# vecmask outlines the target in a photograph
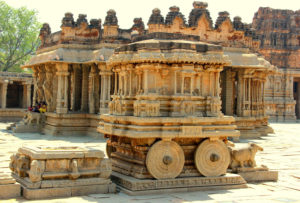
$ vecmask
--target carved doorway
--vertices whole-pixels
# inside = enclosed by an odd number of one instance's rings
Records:
[[[23,87],[22,83],[18,82],[13,82],[12,84],[8,84],[7,91],[6,108],[22,108],[23,106]]]

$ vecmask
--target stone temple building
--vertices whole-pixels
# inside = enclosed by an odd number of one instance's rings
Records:
[[[299,93],[300,86],[299,84],[300,80],[299,76],[300,60],[300,10],[295,11],[289,10],[274,9],[267,7],[260,8],[255,14],[253,20],[252,27],[255,31],[260,41],[260,46],[258,52],[264,56],[270,63],[278,67],[279,69],[268,76],[268,81],[265,94],[267,107],[267,113],[272,120],[292,120],[300,118],[300,91]]]
[[[17,121],[22,119],[25,114],[25,109],[31,105],[33,92],[33,78],[31,74],[20,73],[0,72],[0,120],[5,121]]]
[[[62,20],[61,30],[52,34],[49,24],[44,24],[40,32],[41,45],[36,54],[24,67],[34,70],[33,78],[34,82],[33,101],[46,101],[48,107],[43,132],[53,134],[85,134],[97,135],[97,127],[100,120],[99,114],[109,113],[113,107],[122,115],[127,115],[132,107],[131,94],[146,95],[175,95],[186,99],[180,102],[178,107],[162,106],[158,108],[167,108],[169,113],[157,115],[154,107],[147,110],[147,105],[141,108],[140,116],[143,117],[145,107],[147,116],[166,116],[180,114],[188,116],[213,116],[217,114],[234,117],[234,123],[243,136],[257,137],[272,132],[268,125],[268,117],[267,113],[275,119],[295,119],[295,103],[293,96],[294,73],[269,63],[261,54],[257,53],[263,45],[261,35],[250,25],[242,23],[240,18],[236,16],[232,22],[227,11],[221,12],[214,26],[207,7],[207,3],[195,1],[192,9],[187,20],[178,7],[172,6],[166,17],[162,16],[159,9],[154,9],[147,23],[148,30],[141,18],[135,18],[133,25],[130,29],[119,29],[117,16],[115,10],[109,10],[103,24],[100,19],[92,19],[88,22],[85,15],[80,14],[75,21],[73,13],[66,13]],[[135,54],[122,55],[122,61],[118,64],[113,63],[119,52],[142,50],[146,47],[144,41],[148,47],[152,46],[156,53],[144,54],[152,63],[164,56],[164,51],[171,49],[177,51],[181,58],[187,57],[187,61],[182,61],[172,68],[172,73],[163,69],[158,65],[150,70],[137,68],[133,68],[139,61],[123,66],[130,61],[134,61]],[[218,55],[211,54],[202,65],[193,65],[186,51],[180,51],[190,49],[194,51],[211,53],[218,52],[224,61],[219,68]],[[171,90],[166,89],[163,84],[154,79],[152,71],[159,71],[162,76],[171,74],[175,89]],[[200,103],[195,106],[189,105],[188,101],[197,99]],[[284,81],[284,89],[281,83],[276,87],[278,77]],[[168,61],[164,61],[162,66],[169,66]],[[179,40],[181,43],[172,43],[172,40]],[[158,46],[156,41],[151,44],[151,40],[159,40]],[[210,45],[198,45],[205,42]],[[121,98],[116,104],[115,98]]]

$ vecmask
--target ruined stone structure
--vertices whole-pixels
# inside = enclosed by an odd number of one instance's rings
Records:
[[[31,74],[20,73],[6,72],[0,72],[0,120],[5,121],[17,121],[22,119],[24,115],[24,110],[29,106],[31,106],[32,99],[33,85],[33,78]]]
[[[271,76],[269,76],[268,82],[269,86],[266,92],[266,99],[268,99],[268,110],[270,113],[271,119],[276,120],[293,120],[297,117],[300,118],[300,97],[299,86],[300,50],[300,10],[296,11],[288,10],[273,9],[268,7],[260,8],[254,16],[252,26],[255,30],[260,42],[260,47],[258,51],[261,54],[272,64],[278,67],[279,71]],[[296,106],[296,117],[295,115],[295,108]]]
[[[66,197],[91,194],[96,193],[114,193],[116,188],[109,178],[112,171],[110,160],[104,158],[104,154],[102,151],[91,148],[69,147],[68,146],[62,147],[40,146],[42,147],[23,147],[18,149],[18,153],[11,156],[10,167],[13,176],[21,185],[23,189],[23,196],[27,199],[41,199],[57,197]]]

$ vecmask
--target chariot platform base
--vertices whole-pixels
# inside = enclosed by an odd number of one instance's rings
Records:
[[[158,180],[154,179],[139,179],[129,176],[124,175],[116,172],[113,172],[111,176],[112,181],[117,184],[121,191],[129,195],[135,196],[136,195],[167,194],[165,193],[185,192],[200,191],[211,190],[222,190],[243,188],[247,188],[246,182],[240,175],[227,173],[226,175],[217,177],[192,177],[169,179]]]

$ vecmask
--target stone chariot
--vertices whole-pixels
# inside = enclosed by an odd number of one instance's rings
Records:
[[[113,72],[115,87],[109,107],[109,114],[101,115],[101,123],[97,130],[107,136],[107,154],[112,159],[113,171],[140,179],[157,179],[157,180],[194,177],[217,177],[225,174],[230,163],[230,155],[227,145],[227,138],[240,136],[234,124],[234,118],[230,116],[224,116],[221,112],[220,86],[219,77],[224,65],[229,63],[222,51],[222,47],[205,43],[180,40],[161,40],[154,39],[137,42],[118,48],[108,62]]]

